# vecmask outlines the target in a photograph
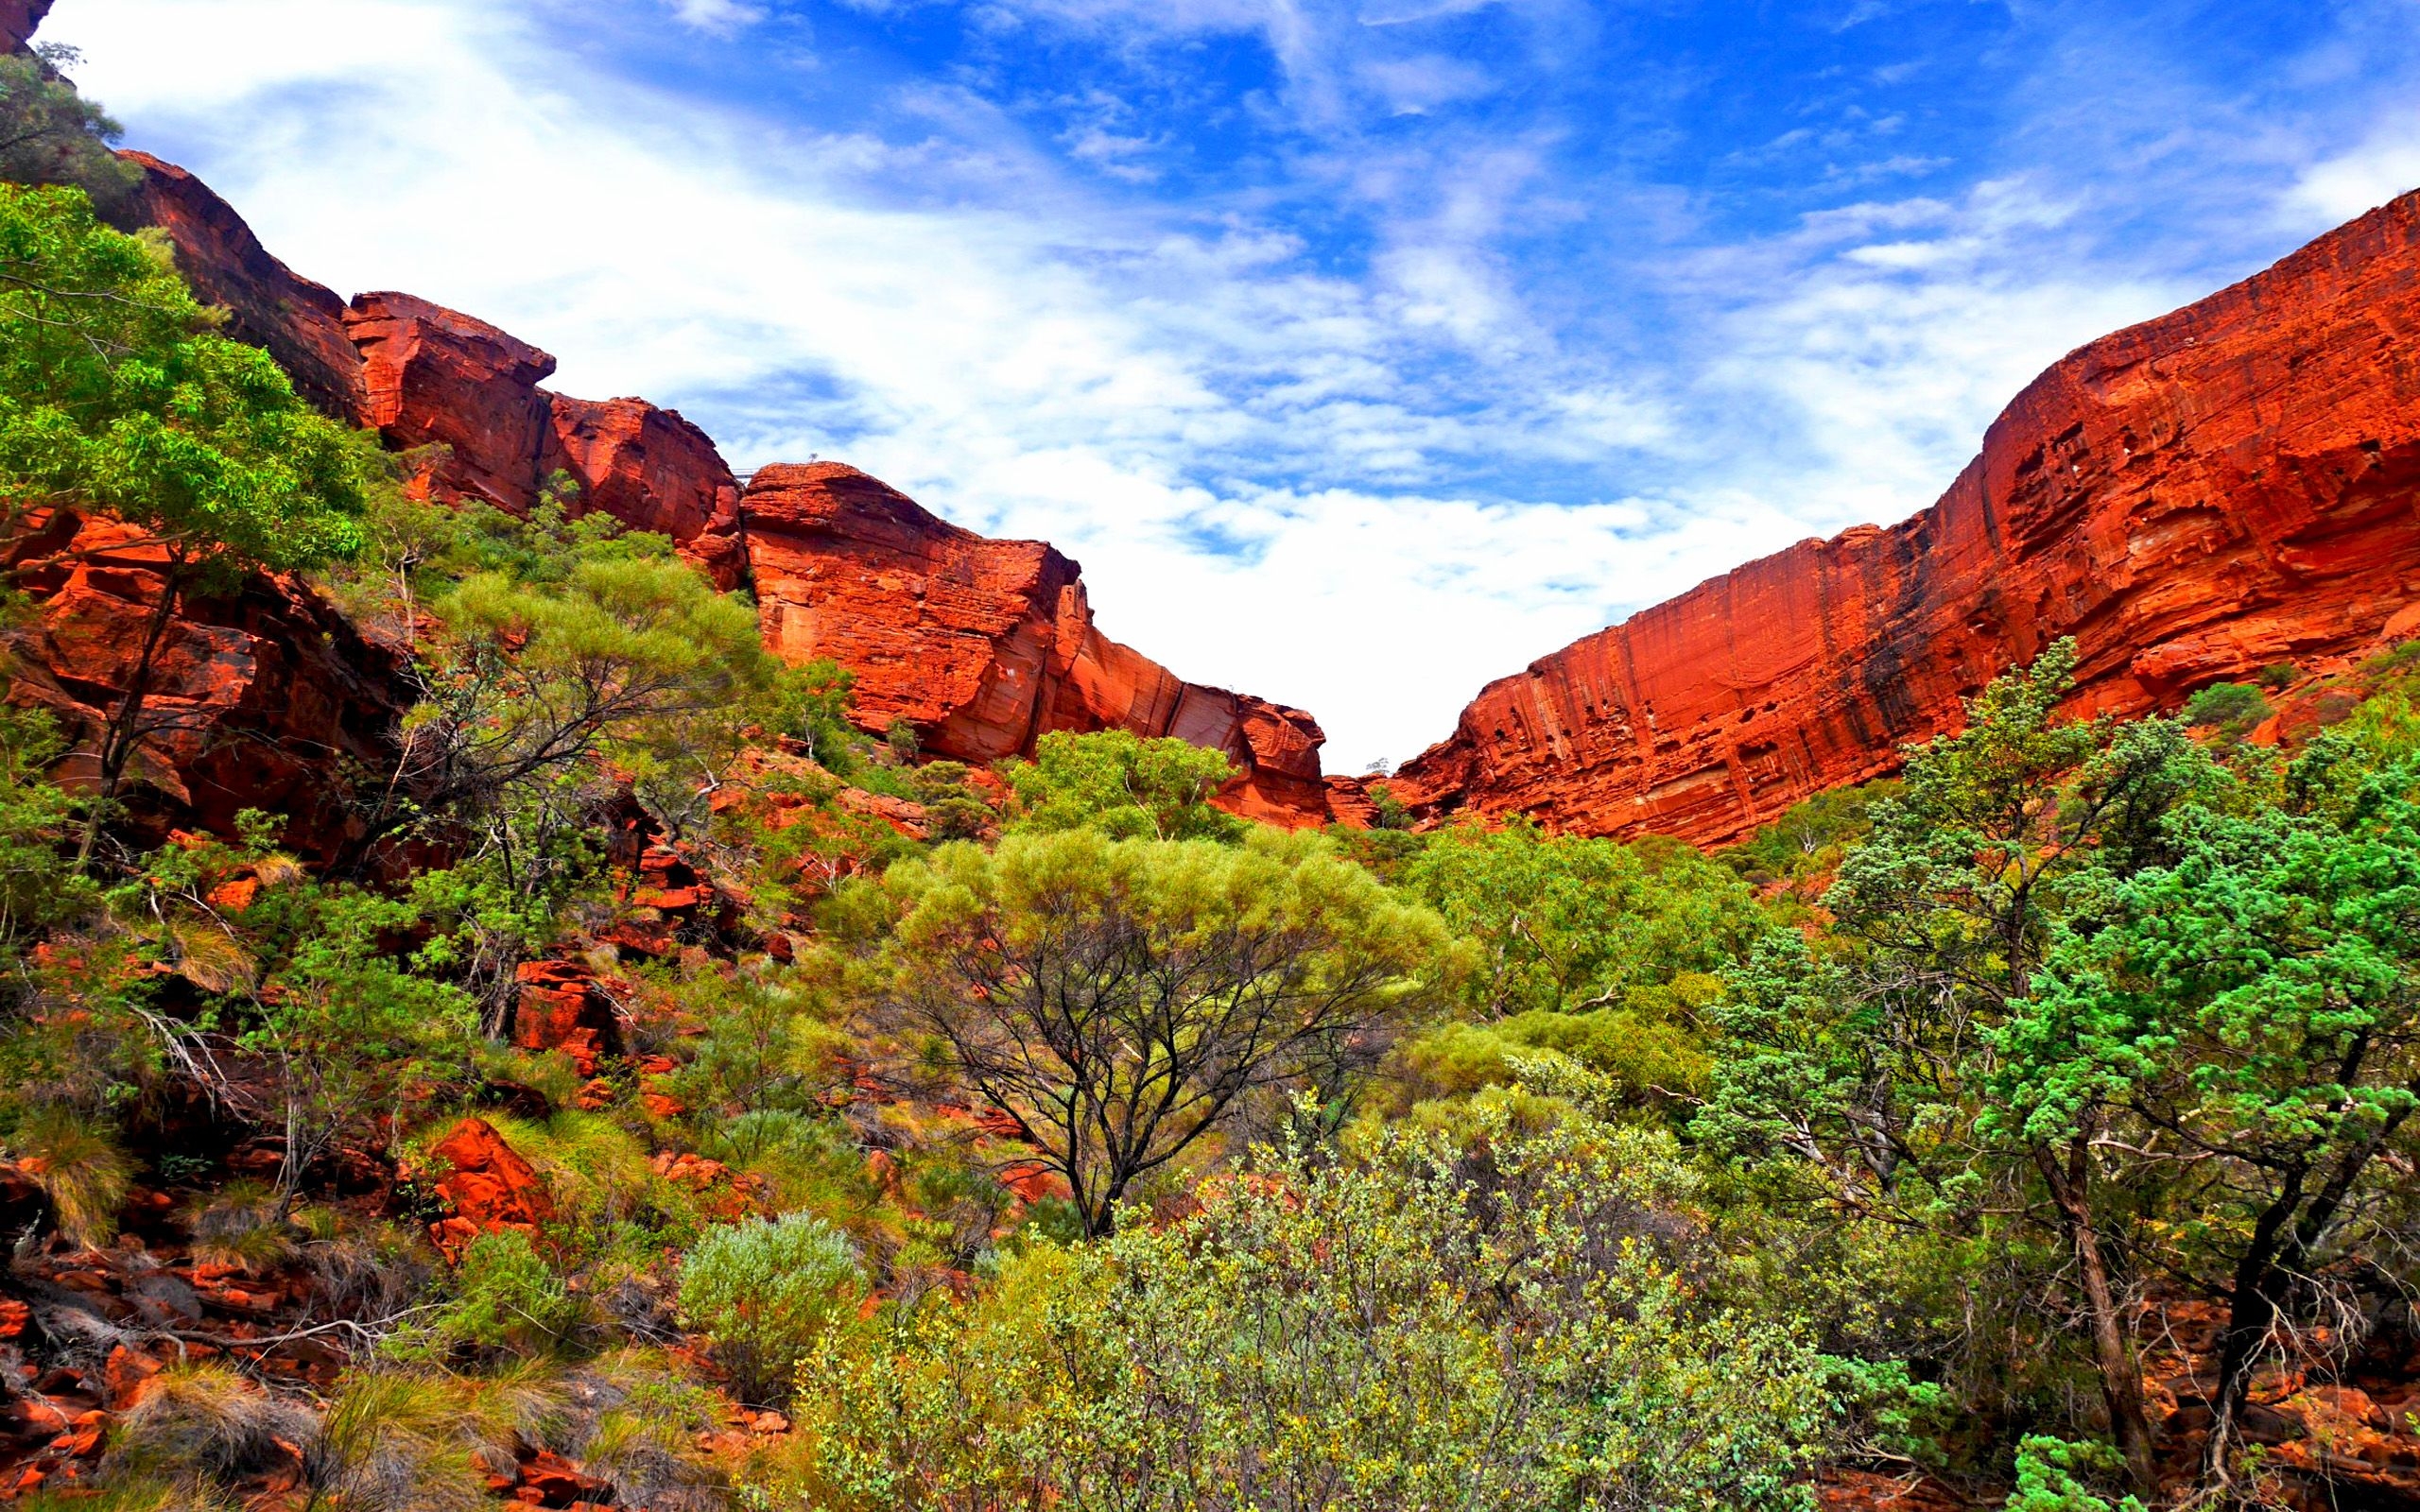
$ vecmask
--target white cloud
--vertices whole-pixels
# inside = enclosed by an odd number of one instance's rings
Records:
[[[1234,209],[1211,218],[1095,199],[993,106],[941,87],[908,100],[931,131],[911,141],[802,131],[571,66],[526,9],[486,0],[68,0],[49,32],[86,50],[83,80],[149,146],[199,171],[295,267],[343,289],[401,287],[484,317],[558,353],[566,392],[646,395],[707,421],[737,466],[817,454],[851,459],[975,529],[1051,539],[1083,562],[1103,628],[1181,672],[1311,709],[1327,726],[1339,771],[1440,739],[1481,682],[1756,554],[1863,519],[1900,518],[1947,484],[1998,404],[2066,347],[2194,292],[2104,276],[2058,242],[2073,207],[2013,179],[1966,195],[1851,206],[1772,241],[1672,256],[1634,277],[1687,315],[1676,350],[1625,362],[1562,336],[1499,251],[1508,228],[1534,231],[1514,198],[1542,170],[1528,145],[1474,148],[1455,162],[1351,154],[1324,171],[1376,216],[1378,245],[1360,268],[1318,261],[1282,221]],[[1298,0],[1021,0],[1058,24],[1258,31],[1297,62],[1327,44]],[[1148,148],[1105,110],[1074,154],[1141,174]],[[1476,9],[1461,0],[1373,0],[1352,14],[1396,23]],[[759,6],[680,0],[683,20],[735,26]]]
[[[2420,112],[2412,112],[2380,126],[2358,147],[2311,165],[2299,176],[2287,199],[2288,210],[2297,220],[2311,226],[2332,225],[2347,220],[2420,186]]]
[[[667,0],[676,18],[683,24],[718,36],[727,36],[765,19],[767,11],[764,6],[747,3],[743,0]]]

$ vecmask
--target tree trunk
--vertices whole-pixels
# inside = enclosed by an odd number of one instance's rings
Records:
[[[184,564],[182,552],[172,550],[160,598],[151,616],[137,662],[129,678],[126,692],[105,727],[98,760],[99,785],[77,853],[78,870],[89,865],[100,831],[113,802],[122,776],[139,743],[141,715],[160,645],[182,593]]]
[[[2147,1496],[2156,1494],[2157,1485],[2151,1433],[2143,1400],[2139,1369],[2127,1340],[2088,1202],[2089,1155],[2081,1138],[2075,1142],[2068,1169],[2064,1169],[2048,1144],[2035,1144],[2032,1153],[2048,1187],[2078,1269],[2086,1306],[2090,1341],[2113,1435],[2137,1488]]]

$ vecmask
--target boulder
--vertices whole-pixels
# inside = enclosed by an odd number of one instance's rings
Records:
[[[1897,526],[1861,526],[1750,563],[1485,687],[1447,739],[1404,765],[1391,789],[1431,819],[1456,810],[1532,816],[1557,831],[1613,836],[1654,832],[1711,845],[1738,839],[1808,796],[1894,771],[1901,745],[1960,727],[1964,697],[2064,636],[2081,644],[2076,713],[2171,710],[2202,685],[2365,647],[2420,593],[2420,193],[2342,226],[2258,275],[2178,312],[2090,343],[2044,372],[1991,424],[1979,455],[1935,505]]]
[[[560,1050],[570,1056],[583,1077],[594,1077],[602,1057],[622,1053],[619,1015],[594,971],[575,962],[549,959],[523,962],[516,970],[518,994],[512,1023],[512,1042],[520,1048],[540,1053]]]
[[[431,1157],[444,1168],[435,1192],[450,1210],[450,1216],[431,1226],[431,1237],[450,1260],[458,1262],[465,1247],[480,1234],[511,1230],[525,1233],[537,1240],[558,1213],[548,1190],[534,1169],[484,1120],[466,1116],[431,1149]]]

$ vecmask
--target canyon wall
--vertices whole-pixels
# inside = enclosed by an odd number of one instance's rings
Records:
[[[1753,562],[1491,683],[1464,712],[1452,736],[1405,765],[1392,788],[1421,815],[1528,813],[1556,830],[1611,836],[1658,832],[1706,844],[1736,840],[1807,796],[1891,772],[1899,745],[1958,726],[1962,697],[2062,636],[2080,642],[2079,709],[2136,713],[2173,708],[2191,690],[2274,663],[2342,656],[2382,637],[2420,633],[2420,193],[2332,232],[2264,272],[2178,312],[2090,343],[2042,373],[1991,424],[1980,452],[1936,504],[1898,526],[1859,527]]]
[[[308,401],[335,417],[372,428],[406,459],[415,494],[527,513],[562,474],[572,513],[600,509],[632,527],[665,534],[722,588],[756,587],[768,643],[793,661],[829,656],[857,675],[860,723],[877,732],[902,717],[916,727],[927,753],[978,764],[1028,751],[1044,732],[1120,728],[1227,752],[1239,773],[1219,802],[1255,819],[1307,825],[1330,818],[1317,724],[1304,713],[1186,681],[1094,627],[1076,564],[1042,542],[992,541],[945,524],[874,480],[838,465],[769,469],[746,493],[707,435],[676,413],[635,399],[580,401],[541,387],[557,367],[553,356],[486,322],[404,293],[371,292],[347,301],[275,259],[232,208],[191,173],[142,153],[126,154],[145,174],[125,219],[164,228],[198,297],[228,311],[228,334],[270,350]],[[227,603],[198,610],[172,633],[197,666],[181,725],[201,734],[148,742],[137,775],[179,820],[215,824],[242,774],[216,766],[236,733],[284,742],[286,755],[257,754],[263,803],[301,802],[316,773],[315,815],[338,786],[337,763],[360,757],[363,720],[392,699],[393,653],[325,628],[341,618],[298,583],[262,579]],[[40,623],[16,641],[23,672],[14,697],[47,702],[72,735],[97,728],[113,657],[136,644],[144,569],[106,559],[48,591]],[[261,632],[285,625],[363,658],[352,672],[265,647]],[[260,717],[268,701],[287,704],[287,724]]]

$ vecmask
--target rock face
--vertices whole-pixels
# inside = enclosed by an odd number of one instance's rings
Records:
[[[755,474],[741,504],[748,551],[767,644],[794,664],[827,656],[856,674],[859,722],[877,730],[901,718],[915,727],[925,751],[977,765],[1029,750],[1042,733],[1121,728],[1150,737],[1172,735],[1227,753],[1242,774],[1222,800],[1236,813],[1280,822],[1325,822],[1328,808],[1317,753],[1324,737],[1309,714],[1184,680],[1140,654],[1101,635],[1093,622],[1076,563],[1043,542],[989,540],[944,523],[880,481],[838,463],[769,467]]]
[[[407,294],[373,291],[346,303],[271,257],[233,210],[193,176],[153,158],[129,154],[146,172],[141,215],[171,235],[182,271],[203,299],[231,310],[231,334],[270,349],[314,403],[407,451],[425,448],[413,485],[424,497],[480,500],[517,515],[532,508],[558,471],[575,482],[574,511],[601,510],[633,527],[666,534],[725,590],[752,581],[759,591],[768,643],[796,661],[829,655],[858,675],[862,720],[877,730],[900,716],[918,726],[931,753],[978,763],[1027,750],[1042,732],[1118,727],[1225,750],[1244,774],[1221,800],[1243,815],[1290,823],[1323,822],[1330,816],[1318,756],[1323,734],[1305,713],[1186,681],[1094,629],[1076,564],[1043,543],[989,541],[944,524],[874,480],[839,466],[769,469],[746,496],[708,436],[680,416],[639,400],[579,401],[540,387],[557,366],[552,355],[486,322]]]
[[[225,201],[187,171],[138,151],[120,155],[142,169],[145,180],[129,200],[124,217],[132,225],[155,225],[166,231],[176,249],[179,266],[199,300],[230,311],[227,335],[269,350],[305,399],[331,416],[358,421],[364,403],[360,360],[345,330],[345,302],[329,288],[297,275],[266,249],[249,227]]]
[[[392,649],[370,642],[335,608],[293,580],[256,576],[231,597],[187,597],[163,635],[143,717],[147,733],[129,769],[127,798],[137,824],[158,835],[173,822],[232,833],[236,812],[251,807],[288,816],[287,846],[313,859],[331,857],[356,831],[339,774],[354,764],[377,771],[392,759],[389,735],[409,700],[402,660]],[[95,780],[99,733],[124,695],[162,588],[162,555],[127,526],[61,513],[51,516],[0,552],[0,562],[39,607],[31,621],[8,636],[10,702],[49,711],[70,746],[58,777],[71,786]]]
[[[2410,195],[2328,234],[2263,273],[2185,309],[2089,344],[2043,373],[1989,427],[1982,449],[1938,503],[1904,524],[1807,541],[1723,576],[1490,684],[1465,711],[1453,736],[1404,766],[1392,789],[1420,812],[1526,813],[1559,830],[1596,834],[1668,833],[1702,843],[1729,842],[1813,793],[1892,771],[1899,745],[1957,726],[1963,696],[2065,635],[2081,644],[2079,709],[2136,713],[2170,708],[2195,688],[2278,663],[2347,653],[2382,634],[2420,634],[2420,195]]]
[[[26,47],[38,27],[52,8],[53,0],[0,0],[0,46],[12,51]]]
[[[471,496],[519,514],[535,505],[553,432],[549,404],[537,384],[556,369],[553,356],[483,321],[404,293],[374,292],[358,295],[343,316],[344,330],[358,355],[366,397],[357,421],[378,430],[389,445],[404,450],[441,445],[446,453],[428,460],[418,481],[433,496],[450,501]]]
[[[705,434],[678,415],[632,398],[595,402],[566,398],[537,387],[557,367],[554,357],[488,323],[406,294],[380,292],[359,295],[342,316],[343,328],[359,355],[363,399],[355,417],[398,449],[442,447],[424,463],[414,483],[420,493],[450,502],[473,497],[515,514],[527,513],[559,471],[574,480],[573,512],[604,511],[632,527],[667,535],[730,589],[745,570],[738,541],[736,480]]]
[[[458,1261],[468,1246],[481,1234],[516,1230],[537,1241],[558,1213],[550,1193],[533,1167],[487,1121],[465,1117],[430,1150],[431,1159],[442,1169],[434,1190],[452,1213],[430,1227],[431,1237],[450,1260]]]

